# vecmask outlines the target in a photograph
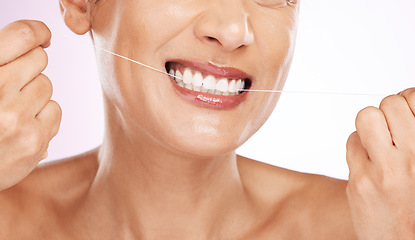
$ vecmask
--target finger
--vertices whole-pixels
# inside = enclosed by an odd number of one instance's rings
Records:
[[[47,158],[48,156],[48,151],[44,152],[44,153],[41,158],[41,161]]]
[[[32,21],[25,20],[12,23],[0,30],[0,42],[3,44],[0,44],[0,66],[4,65],[16,59],[32,49],[41,46],[45,47],[48,46],[51,38],[51,33],[47,26],[43,23],[39,21]]]
[[[62,111],[58,103],[52,100],[51,99],[48,103],[36,117],[37,120],[41,123],[42,127],[47,134],[50,140],[51,139],[58,134],[62,115]]]
[[[53,93],[53,89],[52,84],[48,77],[42,74],[40,74],[23,88],[21,91],[22,104],[28,104],[24,106],[27,110],[27,114],[28,114],[34,117],[41,112],[44,107],[48,104],[51,97]]]
[[[364,173],[370,163],[370,160],[368,154],[366,150],[363,146],[361,142],[361,140],[357,132],[353,132],[349,137],[347,144],[346,160],[349,167],[350,173],[352,175],[358,175]]]
[[[409,145],[409,144],[413,144],[413,140],[411,139],[415,137],[415,118],[408,103],[404,97],[400,95],[392,95],[385,98],[381,103],[379,108],[383,112],[387,122],[393,141],[398,148],[405,147]]]
[[[356,118],[356,128],[363,146],[367,150],[369,158],[373,161],[376,161],[380,159],[385,155],[385,151],[390,151],[394,148],[393,143],[388,127],[385,117],[380,109],[373,107],[367,107],[359,112]]]
[[[46,67],[48,63],[48,57],[46,53],[43,48],[37,47],[30,51],[25,54],[14,61],[0,68],[0,81],[3,81],[2,86],[5,86],[6,91],[9,91],[11,89],[21,91],[23,87],[31,81],[41,73]]]
[[[410,88],[399,94],[404,97],[408,104],[414,116],[415,116],[415,88]]]

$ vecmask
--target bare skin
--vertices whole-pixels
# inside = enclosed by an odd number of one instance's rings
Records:
[[[234,150],[259,128],[271,111],[278,98],[248,98],[247,104],[228,111],[214,110],[189,105],[168,92],[162,95],[175,102],[181,107],[179,115],[167,116],[192,125],[182,129],[196,145],[183,144],[183,138],[169,126],[158,125],[157,119],[164,119],[169,109],[157,103],[160,94],[150,86],[157,80],[140,83],[148,85],[146,90],[138,94],[141,88],[133,87],[134,80],[127,83],[129,73],[123,72],[122,67],[115,67],[115,71],[120,78],[110,80],[105,73],[103,79],[106,101],[107,123],[106,136],[101,147],[83,155],[38,167],[31,173],[32,168],[41,158],[55,132],[37,142],[39,151],[23,160],[15,153],[9,167],[2,169],[2,180],[10,178],[14,181],[3,181],[0,194],[0,211],[2,215],[0,222],[0,237],[9,239],[254,239],[330,239],[337,237],[343,239],[354,239],[345,192],[346,182],[293,172],[236,156]],[[222,19],[222,28],[213,27],[216,23],[211,19],[218,19],[214,11],[195,24],[196,44],[202,44],[228,58],[237,50],[248,51],[247,46],[258,47],[250,37],[251,31],[244,28],[246,18],[237,11],[230,20]],[[275,64],[282,64],[270,75],[257,78],[273,79],[272,74],[281,75],[281,85],[287,72],[292,52],[285,47],[290,45],[294,36],[292,17],[296,8],[289,7],[282,10],[284,14],[276,18],[283,23],[274,27],[285,35],[282,49],[276,46],[261,57],[276,60],[269,65],[274,69]],[[38,22],[25,22],[11,25],[3,36],[11,36],[28,27],[32,30],[29,39],[17,37],[15,43],[29,47],[25,49],[19,46],[3,50],[14,49],[17,57],[48,43],[50,34],[45,26]],[[90,13],[76,1],[61,1],[61,7],[64,18],[70,29],[80,34],[90,31]],[[218,128],[222,131],[198,132],[197,122],[189,122],[179,116],[203,116],[209,120],[204,122],[212,130]],[[129,12],[129,9],[105,1],[94,17],[106,19],[115,6]],[[94,37],[98,45],[105,34],[105,25],[96,19]],[[61,113],[57,107],[48,117],[49,124],[58,127]],[[141,109],[156,109],[156,119],[142,117]],[[44,63],[35,69],[23,68],[31,76],[39,75],[44,67]],[[50,94],[40,97],[33,91],[30,96],[46,104],[50,101]],[[143,98],[138,109],[135,100],[129,98],[131,88],[135,95]],[[268,103],[261,107],[244,113],[243,108],[253,109],[248,105],[256,105],[258,101]],[[145,80],[157,78],[144,71],[135,73]],[[273,31],[265,31],[262,41],[272,41]],[[121,89],[109,87],[109,81],[119,80]],[[39,107],[28,119],[36,118],[45,108]],[[253,12],[265,10],[255,5],[249,5]],[[14,64],[16,57],[9,57],[5,66]],[[18,106],[31,107],[32,99]],[[19,138],[21,133],[11,131],[9,135]],[[231,35],[228,26],[239,26]],[[274,81],[264,81],[262,86],[273,85]],[[14,111],[18,118],[25,109]],[[30,82],[32,77],[23,77],[21,81]],[[34,143],[16,146],[25,149]],[[114,66],[125,66],[125,62],[117,62]],[[137,17],[126,13],[121,18]],[[27,171],[16,171],[23,165]],[[102,56],[101,61],[107,61],[109,56]],[[44,132],[43,128],[28,128]],[[232,131],[225,131],[231,127],[237,128]],[[21,164],[28,160],[32,165]],[[151,99],[153,104],[145,106]],[[210,41],[209,35],[217,40]],[[154,125],[158,131],[152,132]],[[214,125],[219,119],[220,125]],[[192,22],[185,21],[185,26]]]
[[[50,99],[52,95],[52,85],[49,79],[41,73],[47,67],[48,57],[43,48],[49,46],[51,33],[43,23],[32,21],[21,21],[9,25],[0,31],[0,52],[0,116],[1,120],[0,127],[0,154],[2,161],[0,171],[0,190],[10,187],[20,181],[34,169],[40,160],[47,156],[47,149],[49,142],[58,132],[61,116],[61,110],[58,104]]]
[[[360,111],[356,119],[356,132],[349,137],[348,144],[347,159],[350,171],[347,189],[351,212],[356,232],[359,239],[378,239],[391,240],[395,239],[406,240],[415,239],[415,190],[415,146],[414,142],[415,132],[415,88],[410,88],[398,94],[389,96],[382,100],[378,108],[374,107],[368,107]]]
[[[50,32],[44,24],[32,20],[11,24],[0,32],[0,113],[2,117],[0,137],[0,174],[0,237],[4,239],[282,239],[372,239],[413,239],[412,227],[415,220],[411,193],[415,187],[413,173],[415,122],[414,89],[385,99],[379,108],[369,108],[362,111],[356,119],[357,132],[349,138],[347,159],[351,170],[350,183],[321,176],[293,172],[237,156],[235,150],[257,131],[269,116],[278,100],[279,94],[256,95],[250,93],[245,100],[229,109],[201,106],[182,97],[172,90],[173,82],[166,76],[146,70],[108,54],[97,52],[97,59],[104,96],[106,126],[103,144],[97,149],[83,155],[33,168],[45,155],[49,141],[58,131],[61,114],[59,106],[50,99],[52,90],[49,79],[41,74],[47,63],[43,48],[48,46]],[[295,1],[257,1],[109,0],[92,1],[60,0],[61,11],[67,27],[77,34],[90,33],[96,45],[162,69],[166,66],[166,62],[183,59],[213,64],[219,68],[231,67],[248,73],[254,85],[263,89],[282,88],[287,76],[294,48],[298,7]]]
[[[213,205],[216,201],[210,200],[208,205],[199,206],[197,202],[193,202],[194,194],[179,199],[172,203],[166,199],[181,189],[170,189],[169,193],[154,199],[151,205],[134,204],[128,201],[132,198],[134,190],[129,188],[127,192],[112,186],[101,188],[99,193],[94,190],[99,166],[98,157],[99,148],[86,154],[69,159],[48,164],[39,167],[19,184],[1,193],[0,197],[2,218],[0,223],[2,238],[19,239],[235,239],[355,239],[349,213],[345,191],[346,182],[321,176],[298,173],[265,164],[241,157],[236,160],[243,189],[242,195],[219,195],[217,191],[211,194],[222,198],[219,205]],[[135,202],[145,201],[136,196]],[[153,186],[153,188],[165,186]]]

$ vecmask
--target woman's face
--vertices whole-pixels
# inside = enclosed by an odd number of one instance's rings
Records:
[[[284,84],[291,61],[294,47],[298,9],[297,4],[280,0],[99,0],[94,11],[92,29],[93,38],[96,45],[167,72],[183,75],[184,83],[178,83],[168,76],[116,57],[104,52],[97,53],[104,94],[108,104],[115,107],[128,131],[145,134],[166,148],[178,152],[195,154],[205,156],[213,156],[231,152],[241,145],[259,129],[271,113],[279,97],[279,94],[248,92],[240,93],[236,89],[241,85],[255,89],[280,89]]]

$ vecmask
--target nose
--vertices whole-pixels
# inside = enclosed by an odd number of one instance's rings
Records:
[[[225,51],[230,52],[243,46],[251,45],[254,41],[254,35],[248,23],[248,14],[244,9],[242,1],[238,0],[211,0],[209,7],[199,18],[195,26],[195,34],[198,39],[205,43],[218,46]]]

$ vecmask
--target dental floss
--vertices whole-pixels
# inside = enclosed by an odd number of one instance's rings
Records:
[[[245,89],[247,90],[240,89],[240,91],[256,92],[271,93],[285,93],[304,94],[309,94],[328,95],[342,95],[361,96],[366,96],[383,97],[389,95],[387,94],[367,93],[358,93],[338,92],[324,92],[304,91],[299,91],[279,90],[269,90],[249,89]]]
[[[299,91],[277,90],[271,90],[251,89],[235,89],[238,91],[256,92],[263,93],[283,93],[304,94],[308,94],[329,95],[334,95],[365,96],[378,96],[383,97],[388,95],[386,94],[364,93],[358,93],[336,92],[323,92],[303,91]],[[94,47],[102,51],[109,53],[113,55],[129,61],[156,71],[163,74],[179,79],[183,81],[183,78],[176,77],[175,75],[166,72],[134,60],[128,58],[118,54],[105,49],[99,48],[95,46]]]
[[[262,93],[282,93],[303,94],[307,94],[330,95],[338,95],[361,96],[371,96],[384,97],[390,94],[365,93],[359,93],[337,92],[324,92],[304,91],[300,91],[278,90],[273,90],[251,89],[235,89],[238,91],[242,91]],[[175,75],[168,73],[167,72],[148,65],[135,60],[129,58],[113,52],[106,49],[101,48],[93,44],[89,44],[82,42],[82,44],[86,45],[91,46],[96,49],[110,54],[123,59],[139,65],[155,71],[169,76],[175,78],[179,79],[183,81],[183,78],[176,77]]]
[[[269,93],[283,93],[304,94],[308,94],[329,95],[335,95],[368,96],[387,96],[387,94],[364,93],[358,93],[336,92],[324,92],[302,91],[298,91],[276,90],[270,90],[250,89],[235,89],[238,91],[256,92]],[[150,69],[169,76],[179,79],[183,81],[183,79],[171,74],[137,61],[123,56],[105,49],[104,49],[94,46],[94,48],[108,53],[121,58]]]
[[[166,72],[150,66],[132,59],[126,57],[110,51],[96,46],[92,44],[92,46],[96,49],[100,50],[121,58],[129,61],[144,67],[146,67],[150,69],[170,76],[176,78],[183,80],[182,78],[179,78],[173,75]]]

